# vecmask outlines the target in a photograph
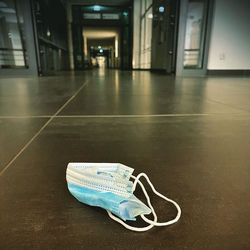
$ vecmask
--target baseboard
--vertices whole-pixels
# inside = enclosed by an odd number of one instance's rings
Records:
[[[131,70],[138,71],[150,71],[152,69],[148,69],[138,68],[134,68]]]
[[[222,76],[250,76],[250,70],[207,70],[207,75]]]
[[[165,74],[163,75],[167,74],[167,71],[164,69],[150,69],[151,73],[161,74]]]

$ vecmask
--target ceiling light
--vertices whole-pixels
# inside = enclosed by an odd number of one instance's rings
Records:
[[[151,19],[153,18],[153,14],[151,12],[149,15],[148,13],[148,18]]]
[[[159,12],[163,13],[165,8],[162,6],[159,7]]]
[[[93,8],[94,11],[100,11],[101,10],[101,6],[99,5],[94,5]]]

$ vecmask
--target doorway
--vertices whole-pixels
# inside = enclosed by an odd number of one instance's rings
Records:
[[[134,28],[133,32],[134,36],[133,65],[133,69],[145,69],[155,71],[161,71],[168,74],[175,73],[176,57],[176,49],[178,26],[178,16],[179,0],[139,0],[134,2],[133,8],[134,16]]]
[[[213,1],[207,0],[182,0],[180,6],[180,11],[178,39],[177,61],[176,68],[177,66],[176,75],[182,76],[202,76],[206,75],[207,69],[208,53],[208,49],[210,37],[211,24],[212,16],[213,5]]]
[[[132,8],[129,6],[118,6],[84,5],[85,6],[73,5],[72,8],[72,19],[73,17],[72,28],[73,51],[74,57],[74,65],[76,70],[87,69],[93,67],[93,58],[97,62],[97,57],[105,57],[105,65],[111,68],[128,69],[132,69],[132,22],[131,18]],[[103,60],[99,60],[100,64]]]
[[[167,73],[175,73],[176,57],[176,51],[178,19],[178,13],[179,1],[175,0],[164,0],[166,1],[158,0],[152,0],[152,15],[153,19],[152,26],[152,34],[151,69],[154,70],[159,70],[164,71]]]
[[[113,68],[120,69],[120,59],[121,55],[120,44],[120,29],[116,27],[84,27],[83,30],[84,54],[84,68],[92,68],[99,67],[101,63],[101,65],[107,68]]]

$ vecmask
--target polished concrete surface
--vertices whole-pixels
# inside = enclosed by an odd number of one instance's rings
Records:
[[[0,249],[242,249],[250,249],[250,113],[250,78],[228,78],[220,77],[198,78],[179,78],[140,71],[95,71],[68,73],[56,76],[37,78],[0,78]],[[147,232],[139,233],[129,231],[110,219],[103,209],[91,207],[77,202],[69,193],[66,186],[65,175],[66,166],[69,161],[103,162],[120,162],[135,168],[135,174],[146,172],[157,189],[179,203],[183,212],[180,222],[168,227],[154,228]],[[149,192],[159,217],[163,221],[174,217],[176,212],[174,208]],[[137,196],[145,201],[140,190],[136,191]],[[143,222],[139,221],[132,225],[143,226]]]

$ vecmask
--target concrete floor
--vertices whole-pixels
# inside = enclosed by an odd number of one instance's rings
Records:
[[[180,78],[137,71],[96,71],[69,73],[57,76],[37,78],[0,78],[0,249],[250,249],[250,78],[225,77],[195,78]],[[65,179],[66,163],[71,162],[119,162],[135,168],[135,174],[146,172],[157,189],[179,203],[183,212],[180,222],[168,227],[154,228],[144,233],[137,233],[129,231],[110,219],[103,209],[91,207],[77,202],[68,192]],[[176,215],[174,207],[149,193],[161,221],[167,220]],[[133,224],[139,226],[145,225],[140,221]],[[145,200],[139,189],[138,197]]]

